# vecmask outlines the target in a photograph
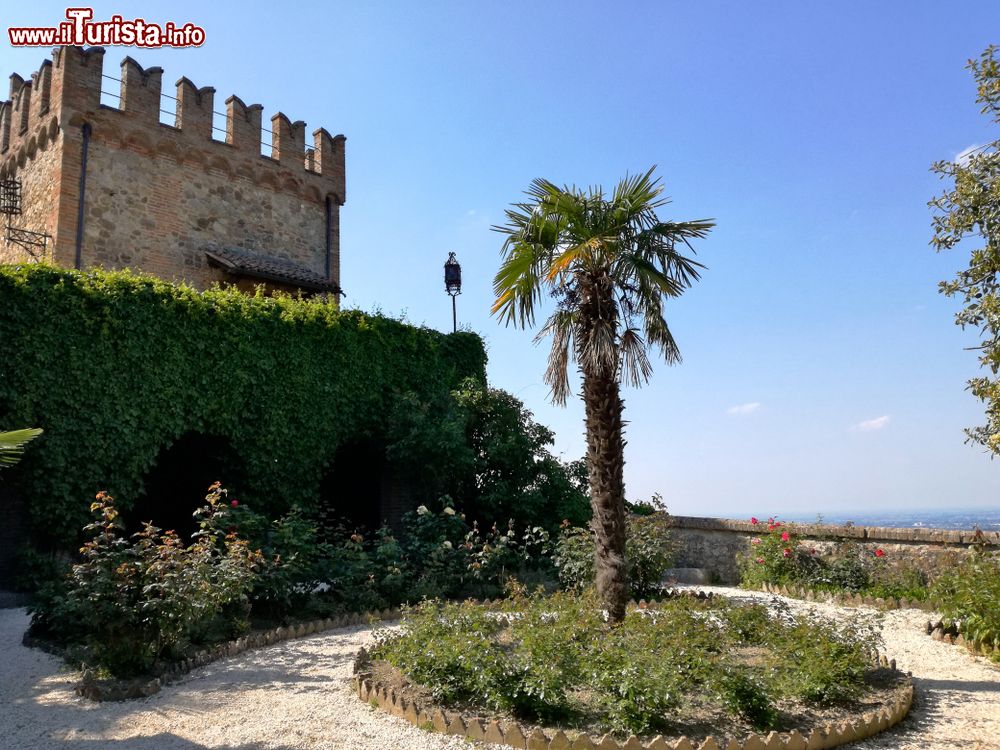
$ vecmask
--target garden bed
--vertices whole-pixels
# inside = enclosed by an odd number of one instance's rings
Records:
[[[593,603],[537,598],[487,607],[471,604],[421,607],[404,615],[403,636],[382,633],[371,655],[362,652],[355,667],[359,697],[425,728],[525,748],[712,748],[831,747],[886,729],[906,715],[912,696],[910,681],[884,656],[872,664],[868,641],[859,631],[842,632],[780,609],[763,621],[761,605],[738,605],[722,600],[679,600],[632,610],[621,627],[611,629],[581,611]],[[407,637],[419,642],[424,658],[406,644]]]

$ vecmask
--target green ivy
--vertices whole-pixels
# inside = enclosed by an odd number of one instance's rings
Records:
[[[447,335],[380,316],[341,310],[329,302],[216,289],[204,292],[126,271],[71,271],[43,265],[0,265],[0,424],[31,424],[46,430],[10,477],[27,496],[35,536],[64,544],[73,541],[87,519],[89,502],[103,489],[120,497],[124,508],[142,492],[142,479],[161,451],[187,432],[201,432],[227,439],[244,463],[247,486],[241,496],[263,511],[276,515],[294,505],[309,507],[317,501],[320,479],[339,445],[350,439],[369,437],[391,443],[400,436],[385,435],[390,414],[404,396],[424,404],[439,402],[466,377],[485,381],[485,352],[479,336],[464,332]]]

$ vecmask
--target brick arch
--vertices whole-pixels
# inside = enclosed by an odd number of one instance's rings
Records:
[[[173,139],[163,138],[158,141],[155,147],[156,155],[163,157],[170,158],[180,164],[183,160],[183,155]]]
[[[404,514],[415,507],[413,487],[401,471],[388,459],[384,442],[376,438],[358,438],[341,444],[330,457],[320,483],[318,508],[323,527],[328,531],[340,525],[352,529],[362,529],[371,534],[383,524],[398,530]]]
[[[124,137],[122,142],[124,147],[133,149],[148,154],[154,153],[155,150],[153,138],[141,130],[135,130],[127,133]]]
[[[242,460],[227,437],[193,430],[162,446],[153,464],[143,478],[143,494],[124,515],[130,531],[140,530],[142,522],[151,521],[160,528],[175,530],[184,537],[189,537],[197,528],[192,515],[195,509],[202,505],[209,486],[218,480],[234,497],[238,497],[245,481],[245,468]]]
[[[279,186],[278,178],[274,173],[269,170],[262,170],[257,173],[254,180],[255,184],[259,186],[268,187],[276,190]]]
[[[234,171],[230,162],[220,156],[216,155],[209,158],[205,158],[202,162],[206,171],[215,170],[231,178],[234,176]]]
[[[242,178],[253,183],[256,179],[256,175],[252,166],[248,163],[244,162],[237,166],[234,171],[234,176]]]
[[[125,137],[123,130],[113,123],[102,123],[99,128],[92,126],[94,134],[99,135],[101,140],[114,146],[123,145]],[[82,126],[85,122],[82,120],[75,125]]]
[[[309,202],[319,203],[323,202],[324,198],[319,189],[314,185],[308,185],[303,188],[302,194]]]

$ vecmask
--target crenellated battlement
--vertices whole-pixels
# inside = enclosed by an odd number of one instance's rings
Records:
[[[218,282],[249,290],[262,281],[277,290],[318,294],[340,294],[340,210],[345,201],[345,138],[318,127],[307,142],[306,123],[279,112],[264,114],[264,107],[232,95],[219,102],[216,89],[179,76],[173,89],[163,90],[164,70],[125,56],[116,69],[105,65],[105,48],[59,47],[32,75],[10,74],[8,95],[0,104],[0,179],[15,179],[19,201],[9,202],[0,222],[0,263],[44,259],[66,267],[136,268],[169,280],[183,280],[204,289]]]
[[[197,156],[200,163],[249,178],[259,184],[277,185],[290,190],[292,182],[299,183],[300,192],[319,198],[331,195],[341,206],[345,200],[345,136],[332,136],[324,128],[315,129],[310,147],[305,142],[306,124],[278,112],[270,117],[270,130],[263,127],[261,104],[246,104],[236,94],[225,100],[225,113],[215,111],[215,87],[197,85],[185,76],[177,80],[175,96],[162,92],[163,68],[145,67],[129,56],[121,60],[119,76],[104,73],[105,48],[60,47],[27,80],[17,73],[11,74],[8,100],[0,102],[0,171],[8,172],[32,156],[39,139],[52,138],[57,129],[90,123],[96,138],[106,138],[125,144],[145,144],[151,153],[180,153]],[[161,123],[161,112],[174,110],[174,124]],[[117,107],[101,103],[102,93],[117,99]],[[225,128],[214,127],[214,116],[225,117]],[[174,106],[164,107],[164,98],[173,100]],[[269,156],[261,152],[269,146]]]

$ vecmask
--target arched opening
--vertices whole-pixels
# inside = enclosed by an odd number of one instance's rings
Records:
[[[173,529],[186,540],[198,529],[192,513],[202,505],[209,486],[218,480],[230,493],[230,497],[237,496],[244,484],[244,474],[242,463],[227,439],[218,436],[189,432],[161,451],[154,465],[144,479],[145,493],[125,515],[127,528],[131,532],[139,530],[144,522],[149,521],[164,530]]]
[[[345,444],[337,450],[320,484],[321,520],[325,531],[329,532],[341,524],[352,529],[359,528],[372,532],[387,521],[386,486],[386,461],[384,447],[374,441],[357,441]]]

